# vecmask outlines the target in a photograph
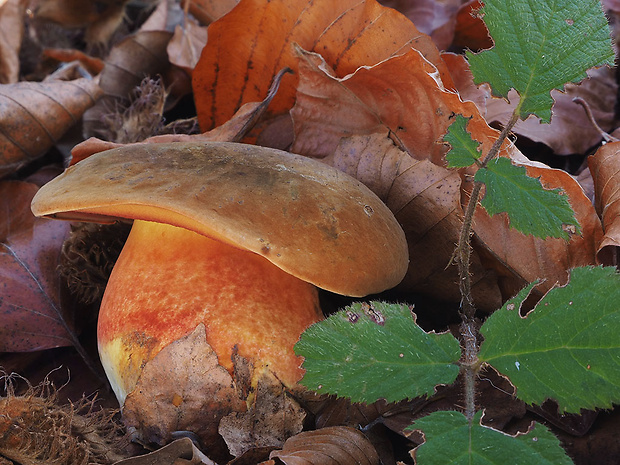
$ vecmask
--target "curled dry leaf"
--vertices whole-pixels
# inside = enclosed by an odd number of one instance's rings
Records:
[[[94,81],[85,78],[72,81],[57,81],[46,83],[24,82],[0,86],[0,176],[9,174],[29,162],[39,157],[52,147],[63,134],[80,119],[85,111],[94,105],[102,91]]]
[[[116,462],[115,465],[218,465],[197,448],[190,438],[186,437],[174,441],[161,448],[147,454],[132,457]]]
[[[83,122],[84,132],[88,137],[97,134],[102,128],[102,119],[105,115],[115,111],[117,104],[126,102],[134,88],[147,76],[155,76],[164,72],[169,66],[166,49],[172,34],[165,31],[143,31],[128,37],[114,47],[105,61],[105,65],[100,77],[99,84],[105,95],[90,109],[84,114]]]
[[[376,465],[380,463],[379,457],[374,447],[366,437],[358,430],[349,427],[335,426],[301,433],[287,440],[282,450],[271,452],[270,458],[277,458],[287,465],[296,465],[300,464],[313,465]]]
[[[17,181],[0,182],[0,286],[2,293],[0,300],[0,314],[2,321],[0,328],[0,352],[32,351],[74,345],[77,340],[71,321],[64,313],[61,305],[60,282],[57,271],[61,247],[69,231],[69,223],[48,221],[34,218],[29,209],[32,198],[39,188],[34,184]]]
[[[345,0],[337,2],[309,2],[305,0],[242,0],[235,9],[209,26],[209,40],[193,73],[193,84],[198,117],[202,130],[206,131],[227,121],[243,103],[263,100],[267,93],[274,76],[286,66],[297,72],[298,61],[292,46],[297,43],[301,48],[320,53],[338,75],[344,76],[365,65],[372,65],[414,47],[437,66],[445,82],[449,82],[450,78],[431,39],[418,31],[408,19],[394,10],[382,6],[374,0]],[[286,113],[295,102],[296,73],[285,80],[269,108],[271,116]]]
[[[519,121],[513,129],[514,133],[545,144],[551,148],[556,154],[567,155],[586,152],[601,141],[602,137],[599,131],[590,121],[585,111],[572,100],[579,97],[587,102],[597,123],[603,130],[610,131],[614,126],[614,113],[618,86],[616,81],[615,70],[608,67],[588,71],[589,78],[578,84],[569,83],[565,85],[565,92],[554,90],[550,93],[555,101],[552,111],[551,124],[541,124],[537,117],[531,116],[524,121]],[[519,101],[518,95],[514,90],[509,93],[508,100],[497,98],[489,98],[486,102],[486,117],[489,122],[497,121],[504,123],[508,120]],[[491,94],[483,89],[482,93]]]
[[[599,244],[597,252],[600,257],[605,254],[605,249],[620,247],[620,154],[620,142],[612,142],[603,146],[592,156],[587,159],[595,188],[596,210],[602,219],[604,231],[604,236]]]
[[[26,4],[23,0],[7,0],[4,2],[0,2],[0,35],[0,84],[8,84],[17,82],[19,78],[20,65],[19,62],[19,52],[24,33],[24,23],[22,20],[25,14]]]
[[[291,111],[296,133],[296,138],[292,151],[305,155],[323,158],[335,153],[342,138],[357,134],[369,134],[383,128],[415,159],[428,160],[438,167],[443,167],[446,147],[441,141],[456,112],[470,118],[468,128],[473,138],[481,143],[482,152],[486,153],[498,135],[497,131],[489,127],[473,102],[461,100],[458,94],[448,90],[443,86],[436,68],[415,49],[404,54],[391,58],[371,67],[364,67],[344,78],[336,78],[319,55],[302,51],[299,66],[300,79],[296,104]],[[515,163],[525,165],[531,176],[540,177],[544,186],[564,189],[582,227],[583,234],[568,241],[527,237],[509,227],[505,214],[488,217],[483,209],[478,209],[474,227],[476,238],[474,245],[486,268],[494,270],[500,277],[500,287],[506,299],[528,282],[541,278],[546,282],[539,288],[543,292],[557,283],[565,284],[568,268],[596,263],[596,249],[602,233],[600,223],[591,204],[576,181],[567,173],[530,162],[507,140],[502,149],[502,155],[510,157]],[[412,250],[409,277],[419,274],[429,277],[432,273],[424,270],[430,263],[435,271],[440,262],[447,268],[453,251],[448,242],[456,243],[460,227],[458,216],[471,188],[470,173],[460,172],[461,178],[467,181],[459,188],[445,189],[441,201],[455,209],[448,228],[441,234],[447,242],[441,246],[441,238],[423,238],[427,244],[439,244],[431,249],[438,255],[428,262],[428,254],[423,254],[420,260]],[[420,224],[417,215],[399,212],[398,217],[409,237]],[[377,173],[398,173],[401,166],[389,168],[377,160],[371,172],[364,175],[365,182],[370,182]],[[422,282],[406,278],[405,283],[425,292],[435,293],[430,288],[420,289]],[[434,199],[430,192],[410,200]],[[452,280],[454,291],[449,294],[437,291],[446,297],[456,295],[456,281]],[[414,248],[419,239],[408,237]],[[375,156],[382,157],[386,151],[380,151]],[[437,232],[445,225],[437,224]],[[481,301],[480,309],[494,309],[483,306]]]
[[[457,267],[449,265],[460,230],[463,211],[460,202],[461,179],[457,171],[444,168],[425,160],[417,160],[396,147],[385,132],[342,139],[334,153],[322,160],[358,179],[376,193],[392,211],[405,232],[409,248],[409,255],[413,258],[407,274],[399,287],[432,295],[443,300],[459,301],[460,295],[457,285],[458,279]],[[501,296],[496,284],[496,276],[483,268],[475,255],[472,259],[472,291],[476,302],[482,308],[495,308],[501,304]]]

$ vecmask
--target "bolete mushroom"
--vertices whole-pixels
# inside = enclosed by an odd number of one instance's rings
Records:
[[[389,209],[369,189],[355,179],[320,162],[281,151],[236,143],[213,142],[201,143],[145,144],[118,148],[95,154],[71,167],[39,190],[31,205],[35,216],[81,221],[108,222],[131,219],[134,225],[106,286],[98,320],[98,344],[102,363],[121,406],[136,384],[144,365],[168,344],[193,331],[201,322],[206,326],[207,340],[216,352],[220,364],[231,371],[233,349],[257,365],[268,366],[285,385],[293,386],[304,373],[292,348],[305,328],[322,318],[315,286],[340,294],[359,297],[389,289],[400,282],[409,266],[405,235]]]

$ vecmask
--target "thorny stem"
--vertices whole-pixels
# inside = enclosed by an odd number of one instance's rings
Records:
[[[460,326],[460,332],[463,342],[463,354],[461,364],[464,376],[465,400],[465,415],[471,425],[476,411],[475,402],[475,382],[479,367],[478,355],[478,328],[475,321],[475,306],[472,294],[470,268],[472,227],[474,214],[478,204],[483,183],[475,181],[465,211],[455,257],[458,266],[459,276],[459,287],[461,295],[461,314],[462,322]],[[480,169],[485,168],[491,160],[497,156],[503,143],[520,117],[516,109],[513,114],[492,146],[480,165]]]

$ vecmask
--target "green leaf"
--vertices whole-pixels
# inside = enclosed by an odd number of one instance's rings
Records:
[[[453,411],[438,411],[417,420],[407,430],[422,430],[426,441],[415,449],[416,465],[443,465],[447,464],[458,465],[532,465],[556,465],[573,464],[560,445],[559,440],[544,426],[536,423],[527,434],[512,436],[480,424],[482,412],[477,413],[470,427],[466,418],[463,414]]]
[[[620,276],[613,267],[580,267],[572,270],[569,283],[564,287],[552,289],[525,318],[521,317],[518,310],[534,285],[529,286],[489,317],[482,326],[480,331],[484,338],[479,355],[480,360],[489,364],[508,378],[515,387],[517,397],[529,404],[540,404],[549,398],[554,399],[559,405],[560,412],[578,413],[580,409],[609,408],[620,400]]]
[[[565,225],[574,225],[576,234],[581,232],[579,224],[569,203],[566,196],[561,194],[561,189],[545,190],[538,179],[527,176],[525,167],[512,165],[510,159],[499,157],[490,161],[486,167],[477,170],[474,180],[486,184],[486,192],[481,204],[491,216],[501,212],[506,212],[510,220],[510,226],[527,235],[533,235],[541,238],[552,237],[561,237],[568,240],[571,236],[564,230]]]
[[[453,383],[459,372],[460,345],[450,333],[437,334],[424,332],[415,322],[415,316],[407,306],[377,302],[354,304],[307,329],[295,347],[296,354],[304,356],[305,376],[300,383],[317,392],[349,397],[354,402],[373,402],[383,397],[390,402],[432,394],[436,385]]]
[[[478,54],[466,53],[476,83],[489,82],[495,95],[506,97],[512,87],[520,94],[521,98],[518,108],[519,116],[524,119],[530,114],[535,114],[546,122],[550,122],[553,100],[549,93],[553,89],[563,90],[565,82],[578,82],[585,78],[587,69],[605,64],[613,66],[614,54],[611,45],[609,27],[599,0],[486,0],[481,13],[496,47]]]
[[[446,155],[446,159],[450,168],[467,167],[473,164],[479,159],[481,154],[478,149],[480,143],[473,140],[470,133],[466,130],[466,126],[469,120],[462,115],[457,114],[453,123],[449,126],[447,134],[444,137],[444,141],[450,143],[451,149]]]

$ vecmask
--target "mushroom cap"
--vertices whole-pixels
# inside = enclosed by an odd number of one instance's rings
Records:
[[[229,142],[184,143],[131,145],[97,153],[71,167],[39,190],[31,203],[34,215],[60,219],[108,223],[123,219],[140,219],[179,226],[261,255],[283,270],[318,287],[340,294],[359,297],[392,288],[402,280],[408,268],[408,248],[403,230],[385,204],[363,184],[344,173],[319,161],[278,150]]]

